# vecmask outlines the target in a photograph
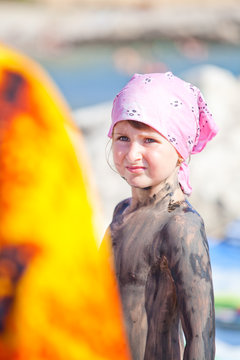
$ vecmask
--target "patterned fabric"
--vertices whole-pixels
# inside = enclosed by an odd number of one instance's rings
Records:
[[[133,120],[142,122],[150,126],[171,142],[171,143],[184,160],[180,167],[178,176],[180,184],[185,194],[190,195],[192,190],[189,180],[189,169],[186,161],[191,154],[195,154],[201,152],[209,141],[217,134],[218,128],[214,121],[205,101],[199,89],[191,84],[182,80],[171,73],[135,74],[127,84],[114,99],[112,113],[112,123],[109,131],[108,136],[112,138],[112,132],[115,124],[120,121],[125,120]]]

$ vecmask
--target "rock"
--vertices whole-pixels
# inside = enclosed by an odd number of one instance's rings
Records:
[[[201,154],[193,155],[191,161],[191,177],[193,189],[193,193],[190,199],[193,205],[195,205],[203,217],[209,234],[215,236],[222,236],[225,231],[226,225],[231,221],[240,217],[240,206],[239,202],[240,192],[240,124],[239,118],[240,114],[240,104],[239,100],[240,86],[239,79],[233,76],[231,72],[214,66],[203,66],[185,74],[185,78],[196,85],[201,89],[215,120],[219,127],[219,132],[215,138],[208,144]]]
[[[240,217],[239,195],[240,191],[240,124],[239,120],[240,112],[239,98],[240,88],[239,80],[226,70],[211,66],[203,66],[184,74],[184,78],[198,86],[202,91],[220,129],[219,133],[206,147],[202,153],[192,156],[190,164],[191,172],[191,181],[193,192],[189,200],[202,216],[205,222],[208,236],[222,237],[229,222]],[[110,123],[111,103],[106,103],[95,106],[78,110],[73,114],[77,124],[82,130],[92,162],[92,166],[102,201],[105,223],[105,227],[110,222],[115,205],[121,200],[131,195],[129,187],[107,164],[105,150],[108,141],[107,134]],[[110,146],[108,146],[107,154],[110,150]]]

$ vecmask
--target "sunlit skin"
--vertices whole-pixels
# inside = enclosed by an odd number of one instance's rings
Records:
[[[177,176],[179,160],[181,161],[178,153],[168,140],[167,140],[159,133],[147,125],[142,129],[132,127],[128,121],[120,121],[115,125],[113,135],[113,157],[115,166],[120,175],[125,179],[132,188],[132,194],[133,200],[140,200],[158,193],[167,181],[171,183],[177,182]],[[179,187],[176,194],[177,200],[181,200],[184,196]]]

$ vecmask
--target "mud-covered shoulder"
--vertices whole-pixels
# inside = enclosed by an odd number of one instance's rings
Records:
[[[125,209],[130,205],[131,199],[132,198],[127,198],[116,205],[115,209],[114,209],[112,222],[114,222],[118,216],[122,215]]]
[[[192,206],[189,202],[185,201],[176,211],[170,213],[167,221],[165,227],[165,231],[173,235],[177,235],[178,238],[180,234],[181,235],[187,235],[189,237],[191,233],[192,235],[199,232],[204,238],[206,236],[205,231],[204,221],[200,215]]]
[[[209,248],[206,236],[205,228],[204,223],[202,218],[199,214],[188,202],[184,202],[179,208],[174,211],[170,213],[167,221],[162,231],[162,235],[164,239],[166,250],[171,260],[178,257],[193,254],[195,254],[191,256],[209,256]]]

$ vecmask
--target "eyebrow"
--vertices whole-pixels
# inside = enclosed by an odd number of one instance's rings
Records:
[[[148,132],[143,131],[145,130],[141,130],[140,135],[140,136],[145,137],[149,137],[147,138],[154,137],[155,137],[159,139],[160,140],[165,137],[162,136],[162,135],[155,131],[151,131],[150,133]],[[116,136],[122,135],[123,136],[128,136],[127,131],[125,130],[121,131],[115,132],[112,134]]]
[[[161,137],[161,135],[156,132],[152,132],[148,133],[143,132],[141,135],[144,137]]]
[[[124,136],[128,136],[123,133],[113,133],[112,137]]]

